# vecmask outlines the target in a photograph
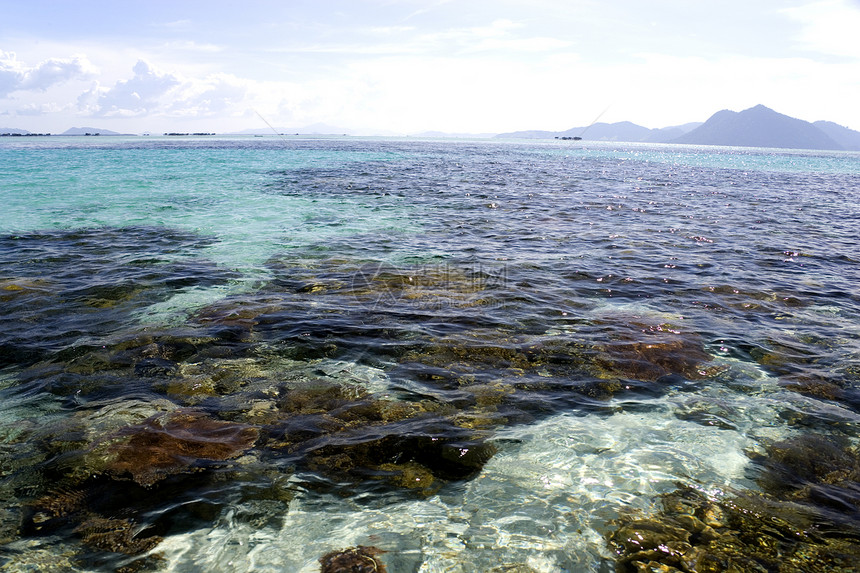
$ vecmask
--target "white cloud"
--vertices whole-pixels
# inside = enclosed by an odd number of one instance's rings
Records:
[[[379,26],[368,29],[370,34],[377,35],[381,35],[385,36],[413,32],[416,28],[413,26]]]
[[[18,108],[15,112],[17,116],[38,116],[65,111],[68,109],[68,106],[64,106],[54,103],[48,103],[34,104],[30,103]]]
[[[176,116],[195,117],[213,117],[221,115],[234,115],[242,112],[240,106],[249,91],[248,82],[239,79],[229,74],[215,74],[198,81],[186,81],[181,89],[177,91],[175,100],[165,109],[165,113]]]
[[[28,67],[25,63],[18,60],[15,53],[0,51],[0,97],[4,97],[16,91],[45,91],[55,86],[74,79],[86,79],[92,77],[96,74],[96,69],[84,56],[77,56],[67,59],[52,58],[44,61],[33,67]]]
[[[86,79],[94,76],[97,72],[85,57],[78,56],[71,59],[59,59],[53,58],[45,61],[25,73],[20,89],[27,90],[31,89],[44,91],[53,86],[74,79]]]
[[[18,89],[25,74],[22,63],[18,62],[15,53],[0,51],[0,98]]]
[[[191,19],[182,19],[178,20],[167,22],[162,23],[161,26],[174,29],[178,28],[183,29],[189,28],[193,23]]]
[[[207,118],[239,115],[245,110],[241,105],[249,91],[250,82],[228,74],[214,74],[200,78],[188,78],[172,73],[162,72],[143,60],[139,60],[133,69],[134,76],[130,79],[117,81],[112,87],[103,87],[97,82],[77,97],[77,108],[83,115],[112,118],[139,118],[160,116],[167,118]]]
[[[548,37],[532,37],[530,38],[488,38],[472,46],[468,51],[481,52],[479,51],[490,52],[508,51],[519,53],[529,53],[548,52],[565,49],[572,46],[574,42]]]
[[[130,117],[147,115],[159,109],[161,98],[182,83],[174,75],[157,71],[143,60],[139,60],[133,68],[134,76],[131,80],[120,80],[112,88],[104,89],[96,84],[91,89],[79,98],[79,104],[92,115],[107,117]]]
[[[410,133],[429,129],[486,132],[526,129],[558,130],[589,124],[604,108],[611,107],[601,121],[629,120],[651,128],[704,120],[722,108],[741,110],[760,103],[787,114],[811,121],[854,117],[853,102],[860,99],[860,76],[850,73],[853,64],[842,62],[823,63],[809,58],[772,58],[731,55],[711,58],[653,53],[636,55],[621,63],[601,64],[574,52],[559,50],[535,59],[515,59],[482,52],[441,56],[407,55],[356,59],[332,75],[299,82],[267,84],[269,92],[283,95],[279,107],[261,106],[260,111],[275,125],[298,126],[319,121],[348,128],[374,127],[400,133]],[[798,82],[819,87],[803,95],[796,88]],[[258,98],[257,85],[249,87],[249,93]]]

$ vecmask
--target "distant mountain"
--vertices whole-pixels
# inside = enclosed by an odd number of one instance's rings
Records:
[[[112,136],[123,135],[123,134],[109,130],[91,127],[73,127],[58,135],[68,136],[95,135]]]
[[[32,133],[26,130],[16,128],[0,127],[0,134],[24,135],[28,135],[28,134]]]
[[[739,112],[723,110],[716,113],[703,123],[692,123],[659,129],[650,129],[628,122],[608,123],[596,123],[590,126],[573,128],[559,132],[540,130],[522,131],[503,133],[495,137],[529,139],[576,138],[584,140],[660,143],[787,148],[822,150],[860,150],[860,132],[826,121],[808,122],[778,113],[762,105]]]
[[[576,127],[560,132],[534,130],[503,133],[495,136],[499,138],[532,139],[543,139],[580,137],[584,140],[617,141],[632,142],[666,143],[703,124],[693,123],[658,129],[651,129],[626,121],[614,123],[595,123],[590,126]]]
[[[838,144],[845,150],[860,151],[860,132],[844,127],[833,122],[825,121],[817,121],[812,124],[822,131]]]
[[[752,108],[739,112],[724,110],[717,112],[699,127],[673,140],[672,143],[700,145],[711,145],[786,148],[824,150],[839,150],[844,148],[818,127],[811,123],[784,115],[762,105],[758,105]]]

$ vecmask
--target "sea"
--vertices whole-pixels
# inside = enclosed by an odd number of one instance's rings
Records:
[[[600,142],[273,136],[0,137],[0,567],[3,571],[330,572],[340,571],[532,573],[638,571],[853,571],[860,548],[860,153]]]

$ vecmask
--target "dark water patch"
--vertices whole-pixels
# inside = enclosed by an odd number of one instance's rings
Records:
[[[856,412],[860,412],[860,385],[855,374],[850,371],[831,370],[817,367],[813,367],[788,374],[780,378],[780,386],[786,389],[816,399],[840,404]]]
[[[87,565],[109,570],[134,562],[159,544],[165,536],[194,530],[206,526],[215,520],[223,507],[226,492],[209,477],[201,474],[173,478],[153,487],[145,488],[133,483],[116,481],[96,476],[74,486],[55,485],[26,506],[21,526],[21,535],[31,540],[62,537],[79,540],[82,549],[74,556],[80,567]],[[155,564],[160,564],[159,556],[155,555]]]
[[[714,375],[720,370],[709,365],[711,358],[698,335],[673,325],[649,322],[630,316],[607,316],[602,322],[584,321],[569,300],[557,305],[574,313],[546,308],[556,295],[553,289],[534,290],[522,279],[512,286],[509,280],[521,271],[474,272],[447,262],[444,268],[364,264],[332,259],[306,261],[298,266],[290,266],[284,259],[276,262],[277,277],[266,293],[242,300],[225,301],[202,311],[198,319],[205,322],[240,323],[261,338],[274,343],[291,357],[365,355],[401,365],[391,372],[394,378],[403,377],[442,389],[538,374],[551,378],[624,378],[650,382],[676,374],[694,380]],[[546,335],[547,328],[555,324],[570,329],[568,336]],[[588,392],[605,392],[613,384],[588,382]]]
[[[801,434],[795,437],[768,445],[766,456],[756,458],[762,470],[757,481],[766,492],[807,506],[827,515],[834,525],[847,526],[860,540],[860,520],[857,513],[860,508],[860,455],[844,437]]]
[[[41,362],[16,373],[16,384],[6,392],[11,395],[46,392],[65,399],[71,407],[112,398],[154,396],[181,388],[184,383],[202,393],[202,382],[188,375],[189,365],[212,359],[239,359],[249,351],[250,343],[232,337],[233,332],[224,333],[222,328],[204,329],[177,328],[171,331],[154,331],[139,333],[124,331],[121,335],[105,336],[100,345],[76,345],[58,353],[48,362]]]
[[[73,230],[0,237],[0,262],[3,266],[1,297],[5,310],[0,320],[0,366],[26,365],[71,348],[84,338],[97,339],[125,329],[134,322],[133,313],[155,302],[166,300],[181,289],[223,284],[237,277],[234,273],[208,261],[192,258],[196,252],[212,243],[212,239],[169,229],[152,227],[131,227]]]

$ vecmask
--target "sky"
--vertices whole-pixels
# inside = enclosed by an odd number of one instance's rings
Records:
[[[492,133],[536,129],[559,131],[600,121],[630,121],[653,129],[704,120],[723,108],[738,111],[760,104],[806,121],[829,120],[860,131],[860,0],[480,0],[164,0],[130,1],[0,0],[0,126],[55,133],[83,125],[127,133],[228,132],[272,126],[292,131],[322,123],[350,133],[402,135],[431,130],[460,133]]]

